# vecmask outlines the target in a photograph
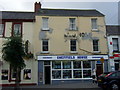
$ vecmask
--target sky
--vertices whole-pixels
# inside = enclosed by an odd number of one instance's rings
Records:
[[[119,0],[84,0],[84,3],[83,0],[0,0],[0,10],[3,11],[25,11],[30,12],[32,11],[33,13],[34,9],[34,3],[37,2],[41,2],[42,6],[42,8],[59,8],[66,9],[64,8],[71,9],[95,9],[99,11],[105,15],[105,21],[107,25],[117,25],[119,24],[118,21],[119,8],[118,5]]]

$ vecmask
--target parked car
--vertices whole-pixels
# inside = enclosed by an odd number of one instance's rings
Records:
[[[115,71],[113,72],[104,72],[103,74],[99,75],[97,80],[98,82],[98,86],[104,89],[111,90],[120,90],[120,71]]]

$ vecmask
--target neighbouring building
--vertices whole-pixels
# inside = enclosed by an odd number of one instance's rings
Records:
[[[32,54],[30,55],[34,54],[33,41],[34,24],[35,20],[35,13],[33,12],[21,12],[5,11],[1,11],[0,14],[0,51],[2,50],[2,44],[6,41],[6,37],[8,37],[16,35],[16,34],[22,37],[25,44],[26,42],[28,47],[29,48],[28,51],[29,55]],[[35,61],[35,59],[31,57],[28,57],[25,61],[26,66],[21,72],[21,84],[24,85],[33,85],[37,84],[37,61]],[[9,63],[8,63],[3,60],[2,59],[2,53],[0,52],[0,85],[4,86],[13,85],[14,85],[15,81],[15,77],[16,73],[13,71],[11,71]],[[28,74],[28,78],[27,76]]]
[[[93,79],[91,77],[93,69],[96,69],[97,75],[101,74],[103,72],[107,71],[108,67],[107,68],[108,62],[108,52],[107,45],[106,32],[106,28],[104,16],[103,14],[96,10],[92,10],[66,9],[45,9],[41,8],[41,4],[40,3],[36,3],[37,7],[40,7],[36,9],[35,24],[33,35],[34,39],[34,50],[36,53],[36,60],[38,60],[38,84],[51,84],[62,83],[75,82],[81,80],[89,80]]]
[[[118,25],[107,25],[106,28],[107,32],[108,46],[109,52],[108,69],[109,67],[108,71],[111,71],[120,70],[120,26]]]

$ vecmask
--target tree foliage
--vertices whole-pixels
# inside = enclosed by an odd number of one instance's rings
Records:
[[[16,69],[15,68],[23,69],[25,66],[25,64],[23,58],[25,56],[24,47],[22,40],[22,39],[23,38],[19,37],[15,36],[17,37],[12,37],[8,38],[8,40],[3,44],[2,53],[3,53],[2,57],[5,61],[9,62],[12,67],[12,68]]]

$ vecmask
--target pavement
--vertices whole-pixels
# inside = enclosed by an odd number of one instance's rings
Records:
[[[18,90],[103,90],[99,87],[98,87],[96,83],[81,81],[83,82],[78,83],[74,83],[64,84],[50,85],[40,85],[38,86],[39,85],[29,86],[20,86],[20,89]],[[14,87],[2,87],[2,90],[14,90]]]

